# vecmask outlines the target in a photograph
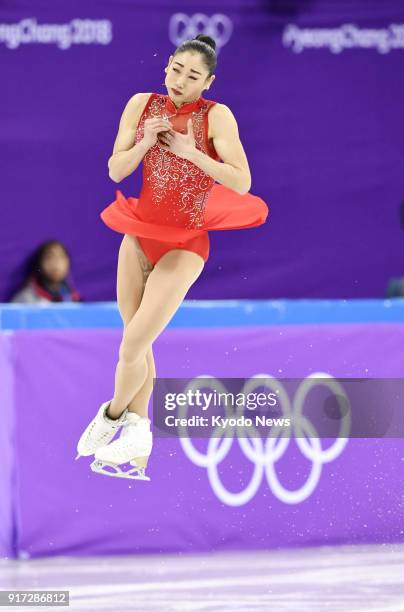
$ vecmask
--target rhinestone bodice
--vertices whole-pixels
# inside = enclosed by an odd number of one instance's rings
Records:
[[[210,191],[215,183],[214,179],[194,164],[161,147],[158,141],[145,155],[143,161],[143,179],[139,202],[139,213],[144,221],[189,228],[203,227],[205,206]],[[175,131],[186,133],[188,119],[192,118],[192,122],[196,148],[218,161],[218,156],[208,139],[208,110],[215,102],[201,98],[177,108],[167,95],[153,93],[149,98],[139,122],[136,134],[136,143],[143,139],[145,119],[153,117],[168,117]]]

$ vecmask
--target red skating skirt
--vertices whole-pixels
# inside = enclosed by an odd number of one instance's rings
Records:
[[[269,210],[267,204],[260,198],[248,192],[242,195],[216,182],[212,188],[206,203],[204,214],[205,222],[199,229],[191,229],[168,225],[161,225],[141,220],[141,204],[138,198],[130,197],[126,199],[120,190],[116,190],[116,199],[100,213],[101,220],[110,228],[121,233],[136,236],[145,254],[151,263],[155,264],[163,254],[173,249],[187,249],[199,254],[206,262],[209,256],[209,242],[208,231],[239,229],[255,227],[265,223]]]

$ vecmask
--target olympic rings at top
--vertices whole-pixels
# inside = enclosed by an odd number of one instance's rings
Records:
[[[190,15],[183,13],[174,13],[171,17],[169,23],[169,37],[171,42],[177,47],[186,40],[195,38],[199,34],[204,34],[212,37],[216,43],[216,53],[219,53],[221,48],[228,42],[233,31],[233,22],[229,17],[221,13],[216,13],[210,16],[203,13],[197,13]]]

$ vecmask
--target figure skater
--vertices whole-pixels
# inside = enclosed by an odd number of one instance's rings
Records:
[[[95,417],[82,434],[77,447],[78,455],[96,455],[91,467],[94,471],[113,476],[151,480],[144,472],[152,449],[152,435],[148,413],[148,405],[156,375],[152,345],[178,310],[189,289],[200,275],[209,256],[209,230],[235,229],[257,226],[265,222],[269,209],[262,199],[249,193],[251,179],[248,161],[239,138],[237,122],[228,106],[201,97],[203,92],[212,86],[216,64],[215,42],[211,37],[200,34],[196,38],[183,42],[170,57],[166,69],[165,86],[169,94],[139,93],[131,97],[124,109],[108,166],[111,179],[118,183],[133,172],[144,158],[140,198],[125,198],[121,191],[116,190],[116,198],[100,215],[104,223],[114,230],[124,234],[119,251],[117,273],[117,301],[124,328],[115,375],[114,397],[101,405]],[[121,427],[120,437],[111,441]]]

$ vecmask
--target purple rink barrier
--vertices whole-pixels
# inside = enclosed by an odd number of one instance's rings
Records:
[[[0,557],[8,557],[13,556],[13,541],[14,519],[13,511],[14,491],[14,453],[15,449],[14,430],[15,405],[14,398],[14,371],[13,338],[12,333],[4,333],[0,334],[0,398],[1,416],[0,439],[0,467],[1,471],[0,478]]]
[[[258,549],[322,544],[401,541],[404,529],[403,470],[404,443],[402,439],[350,439],[334,460],[321,464],[313,481],[313,462],[306,460],[293,440],[275,466],[276,478],[269,483],[265,476],[250,484],[255,467],[242,451],[236,440],[215,473],[193,462],[192,455],[179,439],[156,439],[148,470],[152,482],[121,480],[93,473],[89,467],[91,457],[74,461],[77,439],[102,401],[111,397],[121,329],[17,331],[13,338],[16,381],[14,403],[7,406],[10,415],[15,410],[16,424],[15,455],[18,484],[16,495],[16,552],[21,558],[61,554],[79,555],[236,549]],[[167,329],[153,345],[158,377],[193,377],[201,375],[249,377],[262,372],[279,377],[305,377],[314,372],[325,372],[335,377],[403,377],[404,324],[290,325],[214,328]],[[194,447],[206,454],[207,440],[197,440]],[[1,360],[6,360],[9,348],[3,337]],[[9,374],[6,368],[1,370],[3,388]],[[319,440],[323,451],[335,441]]]

